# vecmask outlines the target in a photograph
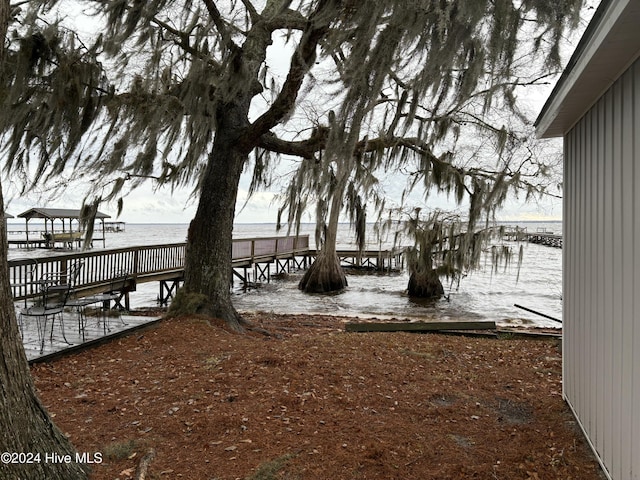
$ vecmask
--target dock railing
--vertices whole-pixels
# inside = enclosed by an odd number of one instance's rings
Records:
[[[64,277],[75,262],[84,263],[76,279],[75,290],[88,295],[101,291],[107,286],[115,272],[126,271],[134,283],[140,283],[161,280],[169,275],[179,275],[184,269],[186,243],[170,244],[132,247],[102,250],[95,250],[33,258],[9,260],[9,272],[14,300],[21,300],[35,297],[39,295],[37,280],[48,274],[58,274]],[[264,262],[296,255],[306,255],[309,250],[309,235],[298,236],[234,239],[232,250],[232,259],[234,266],[241,266],[253,263]]]

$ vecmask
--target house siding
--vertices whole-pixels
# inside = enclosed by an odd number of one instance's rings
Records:
[[[563,318],[564,397],[570,405],[609,476],[617,480],[640,480],[640,402],[640,115],[640,61],[636,61],[611,87],[572,129],[565,137],[564,267]]]

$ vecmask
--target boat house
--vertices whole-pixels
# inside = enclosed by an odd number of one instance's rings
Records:
[[[38,237],[34,243],[41,243],[44,241],[47,246],[51,248],[59,244],[70,248],[80,245],[84,238],[84,233],[81,228],[81,224],[80,220],[82,212],[80,210],[53,208],[33,208],[17,215],[25,220],[26,245],[33,241],[33,231],[30,240],[29,221],[35,219],[39,219],[44,221],[44,231],[39,231]],[[97,239],[94,235],[93,240],[101,240],[104,248],[105,244],[105,220],[111,216],[97,211],[95,219],[100,222],[102,237]]]
[[[608,478],[619,480],[640,480],[640,310],[640,157],[640,0],[603,0],[536,122],[537,135],[541,137],[564,137],[563,276],[563,395],[576,417]]]

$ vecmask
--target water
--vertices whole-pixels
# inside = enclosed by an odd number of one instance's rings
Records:
[[[447,298],[436,302],[411,300],[405,293],[409,277],[407,271],[390,275],[347,273],[349,285],[342,293],[331,295],[305,294],[296,288],[302,273],[292,274],[285,280],[277,280],[246,293],[237,293],[234,297],[236,307],[241,310],[253,311],[258,310],[280,313],[330,313],[344,315],[429,319],[438,320],[486,319],[495,321],[502,326],[522,325],[558,328],[560,324],[518,308],[513,305],[518,304],[556,318],[562,318],[562,250],[533,244],[523,243],[524,253],[523,260],[519,273],[515,262],[511,267],[496,274],[488,262],[481,270],[472,272],[460,282],[459,286],[445,284]],[[522,222],[520,226],[534,232],[541,228],[559,234],[561,230],[561,222],[541,223]],[[237,236],[260,236],[259,230],[263,228],[267,236],[274,232],[266,227],[243,225],[238,227]],[[345,224],[339,233],[339,244],[346,247],[354,235]],[[313,244],[313,226],[305,226],[301,233],[309,233]],[[520,244],[513,242],[507,242],[517,254]],[[368,248],[377,248],[376,244]]]
[[[493,320],[503,326],[523,325],[527,326],[556,327],[560,324],[515,307],[516,303],[557,318],[562,318],[561,286],[562,250],[533,244],[524,243],[524,257],[519,273],[515,264],[505,271],[493,273],[490,263],[464,278],[458,287],[445,284],[447,298],[436,302],[413,301],[404,293],[408,282],[407,271],[390,275],[347,273],[349,285],[342,293],[330,295],[313,295],[300,292],[296,287],[302,273],[293,273],[285,279],[274,280],[250,291],[235,290],[233,295],[235,307],[241,311],[265,311],[279,313],[325,313],[365,317],[430,319],[437,320],[478,319]],[[106,248],[185,242],[188,224],[127,224],[124,232],[106,233]],[[238,224],[234,230],[234,238],[260,237],[286,234],[286,232],[277,233],[273,224]],[[158,293],[158,284],[141,284],[131,297],[133,307],[151,306],[155,304]],[[531,232],[543,229],[561,234],[561,222],[542,223],[521,222],[517,224]],[[21,250],[13,248],[9,250],[9,258],[32,257],[52,254],[46,250]],[[348,225],[340,225],[338,244],[343,247],[350,247],[354,236]],[[302,225],[301,234],[309,234],[312,246],[314,243],[314,225]],[[379,244],[374,242],[366,248],[377,249]],[[516,252],[520,244],[510,242]],[[388,246],[392,240],[386,239],[382,246]]]

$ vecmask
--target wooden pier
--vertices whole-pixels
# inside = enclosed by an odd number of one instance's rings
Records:
[[[534,243],[556,248],[562,248],[563,243],[563,239],[562,235],[546,233],[527,234],[527,242]]]
[[[184,275],[185,243],[133,247],[103,250],[95,250],[33,258],[28,258],[9,261],[9,274],[15,301],[34,299],[40,295],[38,280],[44,276],[52,274],[64,276],[76,262],[82,262],[83,266],[79,271],[75,284],[75,291],[81,295],[93,295],[104,291],[109,285],[115,272],[127,272],[129,279],[127,286],[128,291],[135,291],[137,284],[148,282],[160,282],[160,302],[166,304],[175,292]],[[249,281],[247,270],[252,267],[258,271],[266,270],[266,265],[279,261],[280,268],[286,268],[299,257],[309,257],[308,236],[295,237],[291,236],[234,240],[232,254],[234,273],[244,281]]]
[[[22,213],[17,216],[25,219],[25,230],[8,230],[8,234],[24,234],[25,238],[17,240],[8,240],[9,246],[16,246],[20,248],[54,248],[59,247],[71,249],[75,247],[80,248],[84,242],[84,233],[81,229],[81,210],[36,207]],[[111,216],[101,212],[96,212],[95,218],[102,226],[102,238],[93,237],[91,243],[100,240],[105,248],[105,219]],[[38,219],[44,222],[38,230],[29,229],[29,220]],[[96,234],[101,230],[95,229]]]
[[[85,251],[9,261],[9,272],[13,295],[16,301],[27,301],[40,296],[38,280],[46,275],[54,274],[64,276],[75,263],[81,262],[82,266],[76,278],[74,289],[76,293],[82,296],[94,295],[107,289],[115,272],[127,272],[126,299],[128,303],[128,292],[134,292],[138,284],[148,282],[159,282],[158,301],[165,306],[174,295],[184,278],[185,243],[171,244]],[[294,270],[305,269],[314,261],[317,251],[309,248],[309,235],[234,239],[232,249],[233,276],[247,286],[257,282],[269,281],[272,275],[286,274]],[[344,266],[387,271],[404,266],[404,247],[388,250],[372,250],[361,252],[354,250],[340,250],[338,254]]]
[[[542,229],[534,233],[532,232],[528,232],[526,228],[514,227],[506,227],[502,234],[502,239],[509,241],[526,241],[530,243],[533,243],[556,248],[562,248],[563,242],[563,236],[560,234],[555,234]]]
[[[404,256],[406,252],[406,247],[396,247],[396,248],[380,250],[365,250],[361,252],[354,250],[340,249],[336,252],[342,266],[346,268],[380,271],[381,272],[387,272],[404,268]],[[319,251],[316,250],[309,250],[309,255],[314,259]]]
[[[127,279],[122,287],[124,308],[129,309],[129,293],[135,291],[138,284],[149,282],[158,282],[160,286],[159,303],[166,304],[173,297],[184,278],[185,243],[171,244],[65,253],[43,257],[9,260],[9,275],[13,296],[18,310],[42,296],[40,279],[53,274],[63,282],[80,263],[73,287],[74,295],[81,298],[105,292],[112,284],[115,272],[127,272]],[[295,269],[306,269],[314,260],[317,252],[309,247],[309,235],[297,236],[238,239],[233,241],[232,254],[233,276],[247,285],[254,282],[269,281],[272,275],[287,273]],[[35,321],[24,321],[23,341],[29,360],[46,359],[58,352],[82,347],[88,342],[96,342],[115,334],[157,320],[151,317],[127,316],[111,321],[110,333],[106,334],[104,325],[100,326],[100,317],[89,317],[86,328],[80,328],[81,320],[79,310],[68,308],[64,315],[64,330],[57,326],[51,331],[51,338],[44,342],[39,338]],[[404,265],[404,249],[358,252],[354,250],[342,250],[337,253],[345,266],[379,270],[388,270]]]

